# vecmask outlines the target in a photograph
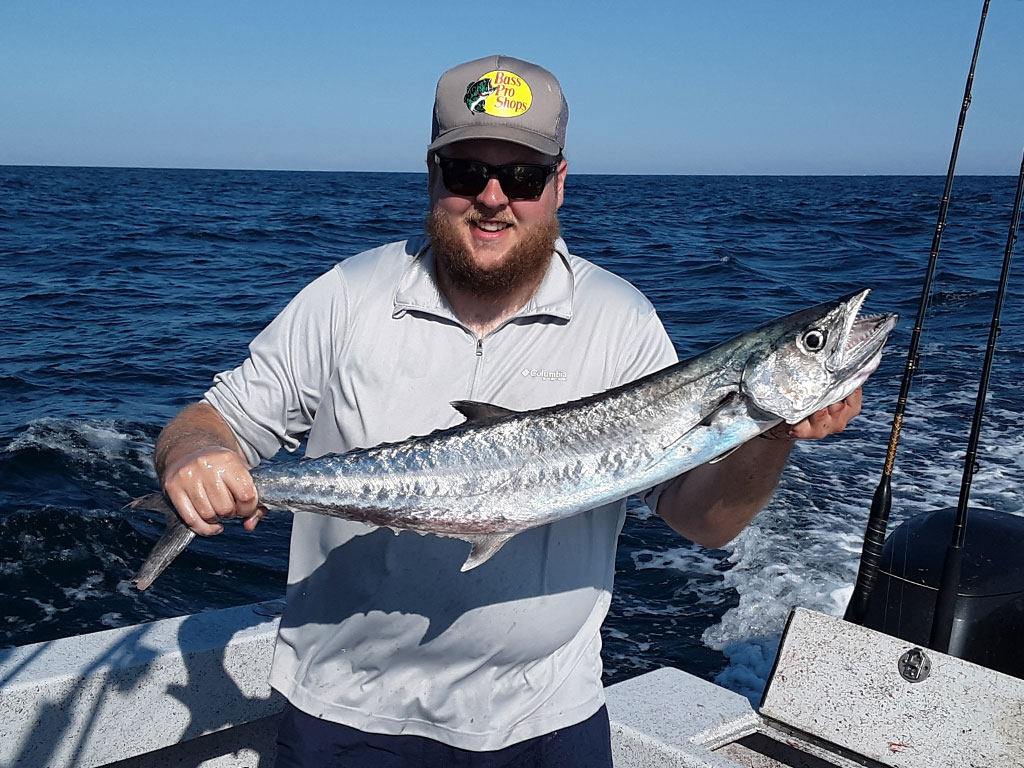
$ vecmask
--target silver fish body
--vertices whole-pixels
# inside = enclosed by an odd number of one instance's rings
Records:
[[[263,506],[327,515],[393,529],[460,538],[473,545],[462,571],[481,565],[515,534],[636,493],[727,453],[782,421],[796,422],[853,392],[877,368],[885,341],[896,322],[895,314],[857,318],[868,291],[863,291],[789,315],[730,340],[702,354],[622,386],[575,401],[523,412],[467,401],[452,404],[468,418],[461,425],[403,441],[290,464],[253,469],[252,475]],[[195,536],[172,511],[163,494],[151,494],[132,503],[137,508],[162,509],[168,516],[168,528],[135,578],[138,588],[145,589]]]

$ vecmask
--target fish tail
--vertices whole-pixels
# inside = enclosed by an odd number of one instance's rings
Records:
[[[182,551],[187,548],[197,534],[184,524],[169,501],[163,493],[152,493],[133,500],[126,506],[136,509],[144,509],[164,513],[166,520],[166,529],[132,580],[141,591],[147,589]]]

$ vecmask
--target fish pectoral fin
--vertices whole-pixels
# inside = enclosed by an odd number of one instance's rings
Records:
[[[465,572],[484,563],[500,550],[505,543],[512,537],[510,535],[484,535],[459,537],[473,545],[466,560],[459,570]]]
[[[465,417],[468,423],[475,423],[484,422],[518,413],[517,411],[488,403],[468,400],[459,400],[450,402],[451,406]]]
[[[705,429],[714,425],[716,417],[724,411],[731,409],[740,395],[736,392],[727,392],[703,418],[689,429],[682,432],[670,443],[664,446],[660,454],[652,459],[643,471],[648,471],[659,463],[694,432],[699,429]],[[735,448],[714,459],[713,461],[719,461],[729,455]]]
[[[134,500],[127,505],[134,509],[146,509],[164,513],[166,520],[166,529],[132,580],[141,591],[147,589],[182,551],[186,549],[197,534],[184,524],[163,493],[152,493]]]
[[[707,427],[713,424],[716,416],[731,406],[739,395],[738,393],[733,391],[724,395],[696,426],[700,426]]]

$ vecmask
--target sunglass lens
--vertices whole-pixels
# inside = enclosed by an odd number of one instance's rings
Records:
[[[542,193],[547,174],[546,169],[540,166],[532,165],[510,165],[499,168],[498,178],[504,191],[510,198],[523,199],[537,199]]]
[[[455,195],[475,196],[484,190],[492,174],[497,178],[505,194],[511,199],[536,199],[541,196],[546,181],[552,170],[545,166],[528,164],[514,164],[492,167],[477,161],[454,158],[439,158],[439,163],[445,188]]]
[[[474,196],[483,191],[488,181],[487,170],[484,164],[472,161],[459,159],[443,159],[441,162],[442,178],[444,185],[449,192],[459,195]]]

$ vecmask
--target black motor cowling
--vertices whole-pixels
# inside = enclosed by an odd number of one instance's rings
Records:
[[[958,592],[948,654],[1024,679],[1024,517],[972,508],[966,527],[961,582]],[[951,538],[956,509],[944,509],[915,516],[897,527],[886,540],[877,581],[870,598],[863,624],[868,627],[926,647],[930,636],[932,617],[946,550]]]

